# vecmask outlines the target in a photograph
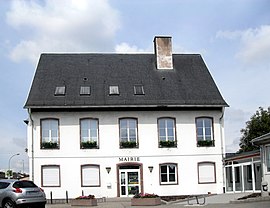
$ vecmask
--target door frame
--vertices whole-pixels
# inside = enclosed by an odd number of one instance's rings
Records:
[[[119,179],[120,171],[120,167],[125,166],[139,166],[140,182],[140,189],[143,194],[144,192],[144,187],[143,183],[144,185],[143,172],[143,164],[141,163],[132,162],[128,162],[126,163],[120,163],[116,164],[117,176],[117,197],[120,197],[120,177]]]

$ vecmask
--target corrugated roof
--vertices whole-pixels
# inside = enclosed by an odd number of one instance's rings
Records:
[[[174,54],[173,56],[174,70],[156,70],[155,54],[42,54],[39,61],[29,95],[25,105],[26,108],[42,108],[51,107],[60,108],[67,107],[71,108],[86,107],[109,107],[116,106],[120,107],[161,106],[183,106],[181,107],[198,106],[219,107],[228,106],[222,97],[203,60],[200,55]],[[91,95],[87,96],[80,96],[80,90],[81,86],[91,86]],[[134,95],[134,85],[143,85],[144,95]],[[55,96],[55,89],[60,86],[65,86],[65,96]],[[119,95],[109,95],[109,86],[119,86]]]

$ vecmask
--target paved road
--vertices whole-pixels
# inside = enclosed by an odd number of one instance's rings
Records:
[[[195,207],[214,208],[269,208],[270,206],[270,201],[262,201],[260,202],[254,202],[235,204],[228,203],[224,204],[210,204],[199,206],[192,205],[194,206],[183,204],[169,204],[157,206],[154,207],[163,208],[182,208]],[[131,206],[130,202],[102,202],[104,203],[99,203],[97,207],[100,208],[149,208],[149,206]],[[48,204],[47,206],[46,204],[46,208],[71,208],[71,205],[65,204],[54,204],[52,205]],[[80,207],[76,206],[76,208],[82,208],[84,207]]]

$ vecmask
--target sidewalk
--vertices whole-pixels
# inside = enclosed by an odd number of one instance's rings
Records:
[[[244,208],[242,207],[249,208],[259,207],[262,208],[269,208],[270,206],[270,198],[269,198],[265,201],[257,200],[259,201],[243,201],[236,203],[230,203],[230,202],[235,200],[240,197],[247,195],[249,194],[245,193],[242,193],[240,194],[223,194],[206,197],[206,200],[205,205],[188,205],[187,201],[181,202],[172,202],[158,206],[154,206],[160,208],[178,208],[193,207],[216,208]],[[98,208],[148,208],[152,206],[131,206],[130,198],[109,198],[105,201],[107,202],[102,202],[98,203]],[[48,204],[47,203],[46,208],[73,208],[70,204]],[[82,208],[84,207],[77,206],[75,208]]]

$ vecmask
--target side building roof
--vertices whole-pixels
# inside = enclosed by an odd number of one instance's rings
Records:
[[[42,54],[39,61],[29,94],[24,108],[89,108],[132,107],[155,107],[159,106],[174,107],[224,107],[228,106],[222,97],[201,56],[196,54],[173,54],[173,69],[159,70],[156,67],[155,54]],[[110,94],[109,86],[118,86],[118,93]],[[140,93],[134,93],[135,86],[139,86]],[[59,95],[55,94],[57,86],[61,88]],[[81,93],[81,87],[86,87],[86,93]]]

